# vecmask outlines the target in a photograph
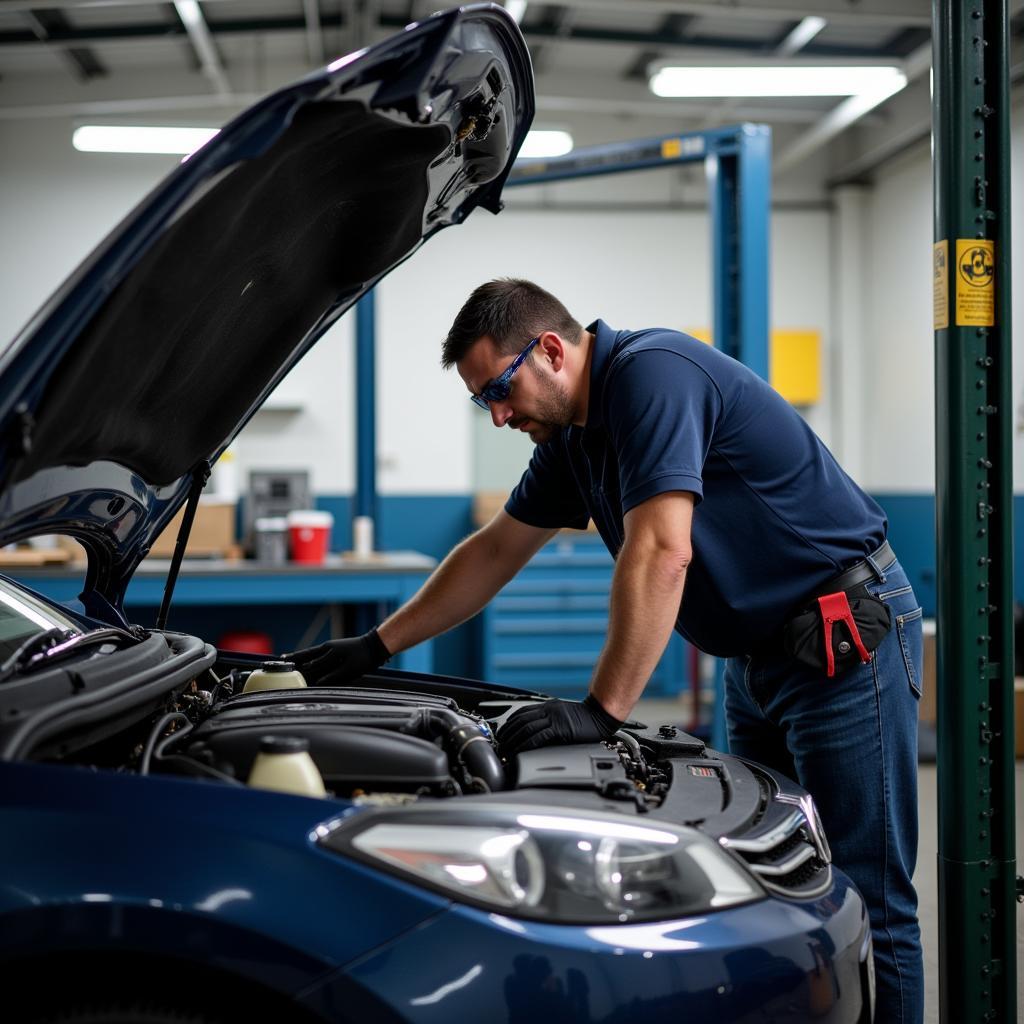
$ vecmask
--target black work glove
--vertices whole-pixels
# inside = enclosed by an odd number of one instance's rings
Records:
[[[500,730],[497,737],[501,753],[507,757],[542,746],[599,742],[612,736],[624,723],[607,712],[591,694],[582,703],[553,699],[521,710],[512,715]]]
[[[392,656],[374,628],[362,636],[328,641],[319,645],[283,655],[282,659],[294,662],[310,686],[330,686],[343,685],[381,667]]]

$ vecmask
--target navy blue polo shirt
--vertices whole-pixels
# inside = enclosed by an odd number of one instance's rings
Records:
[[[675,628],[701,650],[723,657],[756,651],[781,625],[787,613],[832,576],[877,549],[886,537],[887,522],[882,509],[851,480],[817,436],[783,398],[747,367],[696,339],[672,330],[615,331],[599,320],[587,328],[594,336],[587,425],[566,427],[549,442],[537,446],[526,471],[504,506],[519,521],[542,528],[584,528],[591,517],[613,557],[623,545],[625,512],[663,491],[688,491],[695,496],[690,567]]]

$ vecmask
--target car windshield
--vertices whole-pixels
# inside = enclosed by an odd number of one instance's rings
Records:
[[[82,632],[80,625],[71,619],[60,614],[56,609],[13,585],[8,581],[0,579],[0,662],[6,661],[13,654],[31,637],[55,629],[67,630],[78,635]]]

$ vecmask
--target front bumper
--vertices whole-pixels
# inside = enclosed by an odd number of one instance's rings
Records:
[[[595,927],[542,924],[511,919],[456,905],[359,960],[305,994],[303,1004],[326,1019],[345,1023],[369,1019],[416,1024],[447,1024],[455,1020],[542,1024],[551,1020],[566,1024],[703,1021],[727,1024],[746,1022],[861,1024],[870,1021],[865,956],[868,923],[861,898],[845,876],[836,871],[830,892],[810,903],[777,898],[700,917],[669,922]]]

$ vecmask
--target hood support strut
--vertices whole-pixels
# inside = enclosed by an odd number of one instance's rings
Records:
[[[211,463],[203,459],[192,472],[193,482],[177,537],[161,605],[156,622],[156,629],[165,629],[173,593],[182,563],[201,494],[211,474]]]

